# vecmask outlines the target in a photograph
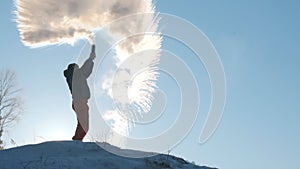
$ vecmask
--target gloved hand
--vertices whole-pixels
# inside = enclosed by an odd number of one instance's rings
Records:
[[[94,60],[96,56],[95,49],[95,45],[92,45],[92,48],[90,56],[91,59]]]

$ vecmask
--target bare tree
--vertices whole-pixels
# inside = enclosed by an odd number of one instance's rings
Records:
[[[20,90],[16,85],[16,77],[15,73],[9,70],[5,70],[7,71],[1,71],[0,74],[0,149],[3,148],[3,143],[1,137],[3,133],[4,130],[6,130],[14,124],[21,113],[23,109],[22,108],[22,102],[19,95]]]

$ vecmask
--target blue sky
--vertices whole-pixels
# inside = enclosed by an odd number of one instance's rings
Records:
[[[219,127],[209,141],[202,145],[197,142],[206,114],[200,113],[196,123],[191,132],[171,153],[203,165],[215,166],[223,169],[240,168],[250,169],[255,168],[271,168],[275,169],[284,168],[295,169],[300,166],[298,158],[300,156],[299,113],[300,78],[297,74],[300,70],[300,60],[298,52],[300,35],[300,24],[298,20],[300,2],[293,0],[288,1],[252,0],[239,1],[235,0],[224,1],[203,1],[195,0],[185,1],[175,0],[171,1],[161,0],[157,2],[157,11],[176,15],[185,19],[194,24],[207,35],[217,49],[224,67],[227,83],[227,98],[225,111]],[[15,71],[18,77],[19,86],[23,89],[22,94],[25,102],[26,110],[19,122],[6,137],[14,139],[19,145],[41,141],[52,140],[54,138],[67,139],[72,136],[75,124],[75,118],[70,107],[71,102],[69,92],[62,75],[62,70],[80,54],[85,42],[78,42],[73,47],[67,45],[30,49],[21,44],[16,25],[12,20],[13,1],[3,1],[1,7],[0,21],[2,26],[0,34],[1,69],[9,68]],[[194,59],[184,56],[191,55],[187,50],[179,48],[177,43],[167,39],[163,42],[163,47],[179,55],[191,68],[195,72],[206,72],[200,64],[196,64]],[[203,74],[195,74],[199,84],[204,87],[198,90],[204,90],[202,99],[204,104],[203,113],[208,108],[207,75]]]

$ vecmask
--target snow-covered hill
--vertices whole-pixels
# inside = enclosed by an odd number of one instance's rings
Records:
[[[95,143],[75,141],[58,141],[56,142],[47,142],[35,145],[29,145],[0,151],[0,169],[161,169],[165,168],[180,169],[212,169],[210,168],[197,166],[177,157],[169,155],[161,154],[145,158],[125,158],[108,152],[100,147],[107,146],[123,153],[132,153],[132,150],[123,150],[105,143],[100,146]]]

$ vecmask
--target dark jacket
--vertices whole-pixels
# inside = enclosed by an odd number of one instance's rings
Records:
[[[72,95],[73,100],[79,99],[83,99],[88,100],[90,97],[90,90],[87,82],[87,78],[89,77],[92,72],[93,66],[94,64],[92,59],[90,58],[85,61],[81,68],[76,68],[75,64],[70,64],[66,70],[64,72],[64,76],[65,76],[70,90]]]

